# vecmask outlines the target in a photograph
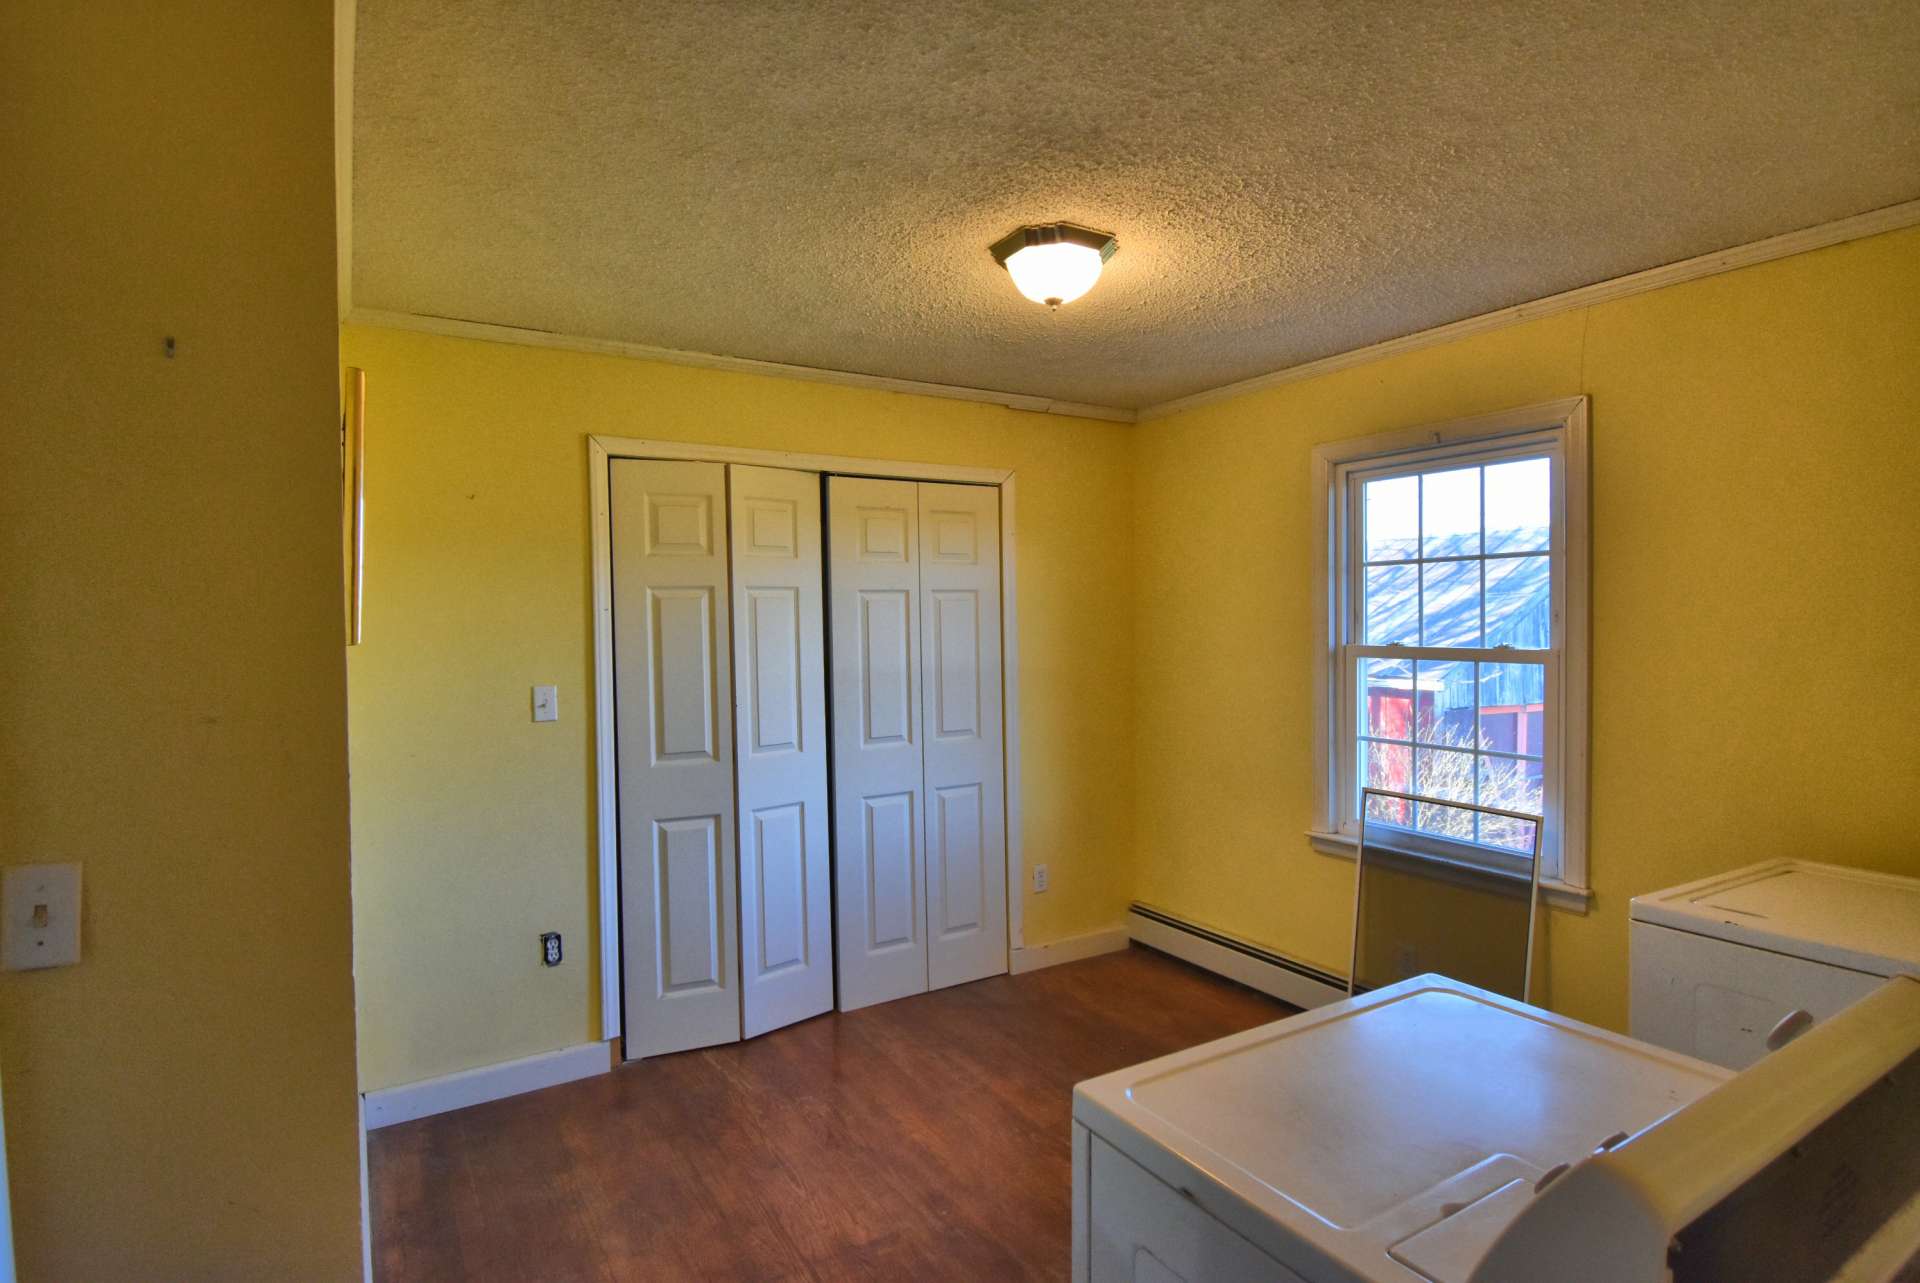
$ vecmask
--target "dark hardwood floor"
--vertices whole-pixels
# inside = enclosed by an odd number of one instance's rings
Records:
[[[1075,1081],[1278,1018],[1291,1010],[1261,995],[1140,948],[1016,977],[1000,977],[842,1015],[823,1016],[748,1042],[641,1062],[597,1078],[383,1129],[369,1136],[376,1278],[386,1283],[426,1280],[937,1280],[1064,1279],[1069,1272],[1069,1098]]]

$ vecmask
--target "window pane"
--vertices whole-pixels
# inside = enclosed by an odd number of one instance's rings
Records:
[[[1423,796],[1472,802],[1475,790],[1475,754],[1419,747],[1416,751],[1415,792]],[[1451,808],[1421,804],[1416,807],[1416,829],[1422,832],[1472,841],[1474,829],[1474,813]]]
[[[1485,548],[1488,553],[1547,550],[1550,546],[1551,480],[1549,459],[1530,459],[1487,466],[1485,470]]]
[[[1411,792],[1412,747],[1402,744],[1392,744],[1363,740],[1359,742],[1360,758],[1360,778],[1366,787],[1384,788],[1398,792]],[[1375,799],[1371,817],[1405,825],[1410,825],[1409,804],[1398,799]]]
[[[1446,800],[1473,801],[1475,794],[1475,753],[1421,747],[1416,750],[1415,792],[1425,796]]]
[[[1364,727],[1364,734],[1390,739],[1408,740],[1412,739],[1413,687],[1411,676],[1411,661],[1390,659],[1367,659],[1360,661],[1360,688],[1361,696],[1360,725]]]
[[[1480,468],[1473,467],[1422,475],[1421,518],[1423,557],[1475,555],[1480,554]]]
[[[1545,754],[1542,736],[1545,690],[1545,669],[1543,665],[1486,663],[1479,666],[1480,748],[1539,756]]]
[[[1542,814],[1544,805],[1543,764],[1540,760],[1522,760],[1484,756],[1480,759],[1482,804],[1535,815]],[[1495,816],[1482,816],[1480,840],[1484,844],[1525,853],[1531,853],[1534,836],[1532,823]]]
[[[1416,821],[1413,827],[1420,832],[1463,841],[1472,841],[1475,813],[1467,810],[1428,803],[1416,804]]]
[[[1544,554],[1486,561],[1486,646],[1509,645],[1526,649],[1547,649],[1551,644],[1550,558]]]
[[[1374,796],[1366,798],[1366,817],[1369,824],[1383,823],[1406,828],[1412,828],[1411,804],[1403,799]]]
[[[1419,478],[1415,475],[1365,483],[1364,491],[1364,509],[1366,561],[1413,560],[1418,554],[1418,526]]]
[[[1474,744],[1475,710],[1475,675],[1473,662],[1419,661],[1417,665],[1417,739],[1424,744],[1471,749]]]
[[[1481,563],[1475,561],[1424,563],[1421,568],[1424,582],[1422,644],[1429,646],[1478,646],[1481,638],[1480,597]]]
[[[1412,645],[1418,643],[1418,567],[1413,564],[1367,568],[1366,574],[1365,645]]]

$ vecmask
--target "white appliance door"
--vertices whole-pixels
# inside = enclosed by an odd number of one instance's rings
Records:
[[[925,728],[924,746],[926,886],[929,985],[935,989],[1008,971],[1002,708],[999,491],[989,486],[923,483],[919,487],[922,681]]]
[[[1088,1283],[1305,1283],[1304,1279],[1202,1210],[1189,1196],[1165,1184],[1097,1136],[1090,1140]],[[1395,1270],[1399,1278],[1415,1277]]]
[[[742,1026],[747,1038],[829,1010],[833,999],[820,480],[818,473],[736,465],[729,466],[736,714]]]
[[[725,470],[721,464],[618,459],[609,464],[613,570],[616,737],[622,911],[626,1055],[635,1058],[738,1040],[741,1034],[737,965],[733,770]]]
[[[1735,1070],[1748,1068],[1766,1056],[1768,1034],[1783,1020],[1798,1011],[1823,1022],[1882,985],[1886,978],[1644,922],[1631,922],[1630,926],[1631,978],[1630,1033],[1635,1038]]]
[[[915,483],[835,476],[829,479],[829,574],[834,756],[834,845],[839,1005],[845,1011],[927,990],[928,982],[921,833],[924,822],[918,627],[919,582],[918,495]]]

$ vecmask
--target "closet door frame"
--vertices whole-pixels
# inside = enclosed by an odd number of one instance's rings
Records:
[[[623,1038],[617,763],[615,739],[611,508],[609,493],[609,462],[619,458],[735,463],[839,475],[997,486],[1000,498],[1001,574],[1001,633],[1007,918],[1009,971],[1015,969],[1024,943],[1023,921],[1025,874],[1021,835],[1019,684],[1015,518],[1017,477],[1012,469],[961,466],[594,435],[587,437],[593,582],[594,726],[596,769],[597,923],[599,932],[601,1037],[608,1040]]]

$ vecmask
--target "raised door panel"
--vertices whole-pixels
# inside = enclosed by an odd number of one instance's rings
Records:
[[[922,671],[923,701],[929,721],[924,750],[926,880],[930,987],[938,988],[1007,971],[1005,797],[1002,701],[999,495],[994,487],[925,483],[918,487],[921,540],[921,627],[927,659]]]
[[[742,1022],[748,1037],[830,1010],[833,1002],[831,890],[827,766],[828,762],[820,478],[816,473],[735,465],[729,467],[732,577],[736,626],[734,653],[740,830]]]
[[[864,871],[867,908],[864,948],[871,954],[917,948],[920,938],[916,898],[918,830],[914,815],[916,798],[911,792],[862,798]]]
[[[910,677],[912,656],[911,627],[913,593],[899,588],[858,591],[859,627],[857,638],[859,669],[860,723],[864,747],[908,746],[912,744],[915,694]]]
[[[939,915],[932,926],[943,940],[980,930],[987,913],[986,881],[988,874],[983,824],[982,789],[976,784],[966,784],[933,790],[933,864],[940,869],[940,893],[935,904]]]
[[[751,824],[754,865],[751,876],[754,883],[753,912],[749,914],[758,955],[748,980],[756,982],[808,964],[814,951],[810,946],[808,926],[810,899],[807,883],[808,842],[806,837],[807,809],[804,802],[771,806],[752,813]]]
[[[698,816],[656,822],[654,850],[656,934],[661,991],[677,995],[721,986],[725,978],[720,954],[726,940],[725,924],[719,916],[721,867],[719,847],[720,816]]]
[[[714,588],[692,587],[649,588],[646,593],[653,676],[654,764],[685,763],[712,763],[718,760],[715,732],[718,673],[714,644]]]
[[[804,751],[801,732],[803,675],[800,589],[791,587],[752,586],[743,588],[747,651],[742,671],[747,688],[745,705],[749,716],[742,739],[748,753],[758,756]],[[818,600],[812,603],[817,615]]]
[[[716,464],[618,459],[609,463],[613,566],[615,706],[623,945],[623,1004],[626,1055],[640,1057],[735,1040],[740,1036],[735,831],[730,669],[724,649],[730,626],[724,467]]]
[[[981,732],[980,700],[981,642],[979,631],[981,608],[979,592],[970,589],[929,592],[934,675],[933,686],[933,736],[943,739],[964,738],[977,739]]]
[[[832,664],[836,953],[840,1009],[847,1010],[924,991],[928,987],[920,615],[919,491],[915,483],[834,476],[828,480],[829,606]]]

